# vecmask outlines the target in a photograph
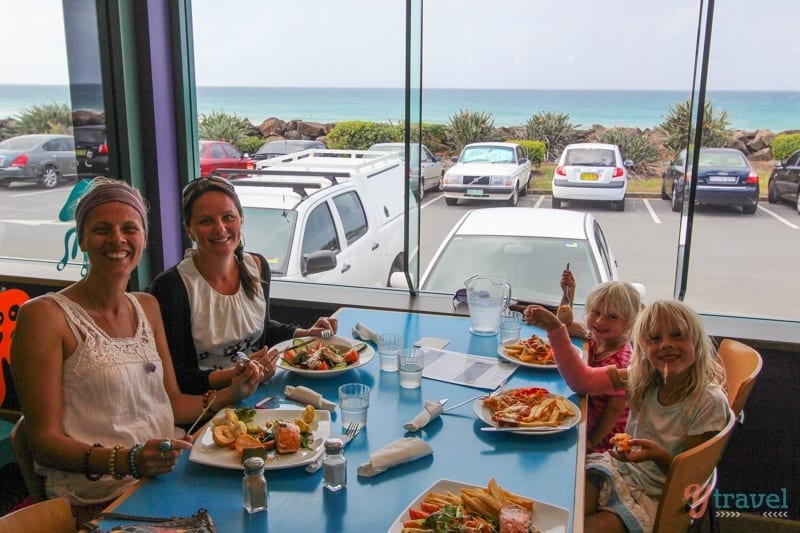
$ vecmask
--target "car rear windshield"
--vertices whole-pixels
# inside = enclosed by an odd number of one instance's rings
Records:
[[[101,144],[105,142],[106,134],[104,129],[88,128],[76,128],[74,131],[75,142],[93,144]]]
[[[575,166],[606,166],[611,167],[616,166],[614,150],[608,149],[583,148],[576,148],[567,150],[565,157],[564,165]]]
[[[32,137],[16,137],[0,142],[0,149],[11,150],[28,150],[34,148],[41,140],[40,138]]]
[[[451,294],[464,286],[464,281],[476,274],[495,276],[506,280],[511,284],[513,297],[546,303],[560,301],[561,295],[559,281],[567,262],[576,280],[575,303],[584,304],[587,293],[601,281],[585,240],[546,238],[493,236],[455,236],[432,266],[422,288],[427,291]]]
[[[739,169],[749,168],[749,165],[746,159],[742,154],[734,152],[705,152],[701,151],[699,159],[699,167],[707,167]]]

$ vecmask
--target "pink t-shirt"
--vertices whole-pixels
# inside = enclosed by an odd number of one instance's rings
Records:
[[[601,367],[613,365],[619,368],[625,368],[629,366],[632,355],[632,345],[629,341],[618,351],[601,360],[595,360],[596,341],[589,339],[589,365],[595,367]],[[605,395],[592,395],[588,396],[587,413],[587,433],[591,432],[597,424],[611,396],[622,396],[626,394],[625,390],[620,390],[613,394]],[[612,447],[608,439],[616,433],[624,432],[629,413],[629,406],[626,406],[610,433],[605,436],[601,442],[586,453],[597,453],[605,451]]]

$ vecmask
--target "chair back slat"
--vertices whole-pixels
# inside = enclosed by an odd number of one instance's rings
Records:
[[[726,372],[726,378],[725,387],[731,407],[736,417],[740,417],[742,411],[753,388],[756,379],[762,369],[763,363],[761,356],[755,349],[741,342],[731,339],[722,339],[718,349],[718,354]]]
[[[0,533],[15,533],[26,532],[49,533],[75,533],[77,529],[75,519],[72,515],[70,505],[65,498],[56,498],[36,503],[0,517]]]

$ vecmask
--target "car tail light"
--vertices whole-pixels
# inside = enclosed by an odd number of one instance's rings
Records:
[[[23,167],[27,164],[29,159],[27,155],[25,154],[21,154],[15,158],[12,162],[10,166],[15,167]]]
[[[566,172],[563,166],[558,166],[556,169],[556,174],[560,176],[566,176]]]
[[[621,167],[616,167],[612,175],[612,178],[622,177],[624,174],[624,169]]]
[[[751,170],[751,171],[748,176],[746,182],[748,184],[758,184],[759,182],[759,177],[756,172]]]
[[[248,161],[247,164],[246,169],[249,170],[254,170],[255,168],[255,163],[252,161]]]
[[[104,155],[108,154],[108,147],[107,143],[104,143],[99,146],[97,153],[99,155]]]

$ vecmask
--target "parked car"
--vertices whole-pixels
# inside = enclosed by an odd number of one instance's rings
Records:
[[[447,205],[456,205],[459,199],[484,200],[504,200],[513,206],[517,205],[519,196],[526,196],[530,181],[531,165],[524,148],[516,143],[496,142],[471,143],[464,147],[459,157],[452,159],[455,164],[446,172],[441,188],[444,192]]]
[[[252,155],[252,159],[257,162],[262,160],[289,154],[309,149],[326,149],[327,147],[324,142],[312,140],[279,140],[277,141],[271,141],[264,144]]]
[[[200,156],[200,177],[207,177],[219,169],[241,169],[250,170],[254,169],[254,163],[252,159],[245,154],[243,154],[230,143],[222,141],[217,141],[199,140]]]
[[[33,134],[14,137],[0,142],[0,187],[4,187],[15,181],[33,181],[45,188],[54,188],[60,181],[77,179],[77,164],[75,156],[75,145],[73,136],[50,134]]]
[[[609,201],[617,211],[624,211],[628,179],[628,168],[634,165],[631,160],[623,160],[619,147],[613,144],[593,143],[575,143],[566,146],[559,159],[552,181],[552,207],[557,210],[565,200]]]
[[[568,264],[576,280],[575,304],[583,305],[589,291],[601,282],[618,279],[617,264],[598,221],[589,213],[567,210],[504,208],[471,209],[457,223],[437,250],[420,280],[420,288],[425,291],[453,294],[464,285],[464,281],[476,274],[495,276],[510,282],[513,297],[531,301],[557,305],[562,295],[559,283],[562,272]],[[406,287],[403,272],[392,276],[392,287]]]
[[[800,149],[791,155],[785,160],[778,163],[771,173],[768,184],[768,199],[769,203],[776,203],[781,200],[787,200],[795,203],[798,214],[800,214]]]
[[[426,146],[422,145],[420,159],[420,145],[411,143],[410,182],[410,188],[415,194],[418,200],[423,200],[425,190],[430,189],[436,190],[440,189],[444,172],[442,158],[434,156]],[[398,154],[402,161],[406,160],[404,143],[377,143],[369,147],[369,151],[393,152]],[[420,181],[420,169],[422,177]]]
[[[744,154],[739,149],[725,148],[700,148],[695,201],[699,205],[740,206],[745,214],[754,214],[757,208],[759,195],[759,177]],[[692,172],[692,153],[683,149],[671,163],[663,175],[661,195],[662,199],[671,201],[672,211],[680,212]]]
[[[103,123],[102,125],[94,125],[78,126],[74,128],[75,154],[78,165],[78,174],[79,178],[91,178],[97,176],[108,176],[109,171],[108,150],[106,131],[106,127]]]

